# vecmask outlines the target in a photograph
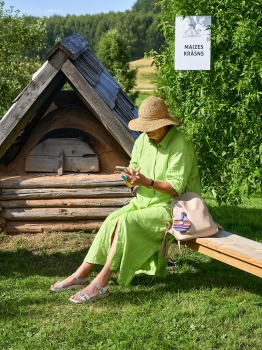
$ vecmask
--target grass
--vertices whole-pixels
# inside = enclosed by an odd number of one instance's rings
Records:
[[[148,276],[136,276],[129,287],[118,287],[115,274],[110,285],[111,296],[89,305],[74,305],[68,302],[71,292],[55,293],[49,291],[49,286],[55,281],[64,278],[80,264],[92,240],[92,236],[80,232],[71,234],[61,233],[53,233],[36,235],[12,236],[1,235],[0,252],[0,348],[9,350],[54,349],[122,349],[136,350],[158,349],[251,350],[262,349],[262,328],[261,324],[262,312],[261,279],[185,248],[180,252],[174,247],[171,253],[176,264],[169,267],[166,279],[155,280]],[[261,212],[262,208],[262,199],[253,199],[245,200],[241,207],[216,207],[210,198],[207,199],[214,218],[228,230],[262,242]]]

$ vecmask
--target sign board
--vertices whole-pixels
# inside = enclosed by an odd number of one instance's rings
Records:
[[[175,25],[175,70],[210,70],[211,42],[211,32],[210,28],[211,22],[211,16],[189,16],[184,18],[177,15]]]

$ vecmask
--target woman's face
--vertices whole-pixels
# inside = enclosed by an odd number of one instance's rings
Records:
[[[160,143],[166,134],[169,130],[170,129],[170,125],[157,129],[153,131],[147,132],[146,133],[147,135],[150,139],[154,140],[155,144],[156,144]]]

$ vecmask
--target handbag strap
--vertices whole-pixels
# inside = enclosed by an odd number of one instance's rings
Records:
[[[166,222],[165,225],[165,233],[162,243],[159,253],[159,256],[162,256],[164,254],[167,258],[168,252],[168,237],[169,231],[171,227],[171,224],[168,222]]]

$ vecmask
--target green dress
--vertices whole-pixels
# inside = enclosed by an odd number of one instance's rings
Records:
[[[118,271],[118,284],[128,286],[135,274],[140,273],[164,276],[166,268],[165,259],[160,257],[158,253],[161,247],[165,232],[165,224],[172,221],[170,207],[173,196],[139,185],[136,197],[131,200],[129,204],[112,213],[107,217],[95,238],[84,260],[90,263],[104,265],[110,250],[112,237],[117,221],[120,220],[117,245],[110,267],[111,271]],[[196,157],[192,142],[173,125],[161,142],[157,145],[144,133],[139,136],[134,145],[130,165],[134,169],[140,166],[142,174],[151,179],[168,181],[176,191],[180,194],[186,191],[191,191],[200,194],[200,181]]]

